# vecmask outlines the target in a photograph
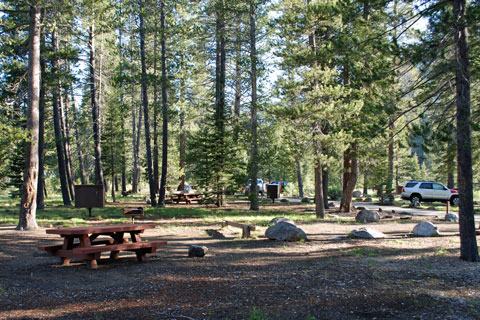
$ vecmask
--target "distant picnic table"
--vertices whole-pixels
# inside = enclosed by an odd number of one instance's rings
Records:
[[[167,245],[167,241],[142,241],[140,234],[145,230],[155,228],[155,224],[121,224],[119,225],[111,225],[93,226],[69,228],[47,229],[46,234],[59,234],[63,239],[63,244],[47,246],[39,246],[38,250],[48,252],[54,256],[60,256],[62,265],[68,265],[72,258],[86,260],[88,269],[97,269],[97,261],[100,257],[102,252],[110,252],[110,259],[117,259],[120,251],[132,251],[136,253],[137,261],[147,261],[146,254],[156,252],[157,247]],[[124,237],[125,233],[130,234],[130,242]],[[105,236],[102,238],[98,237]]]
[[[189,204],[193,202],[194,201],[199,201],[203,200],[203,196],[201,194],[197,193],[190,192],[186,193],[185,192],[183,193],[173,193],[171,196],[172,202],[174,202],[178,204],[181,202],[186,202],[184,203]]]

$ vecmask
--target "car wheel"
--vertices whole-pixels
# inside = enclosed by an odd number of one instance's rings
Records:
[[[412,204],[416,203],[420,203],[421,201],[421,196],[417,194],[415,194],[411,196],[410,200]]]
[[[453,206],[458,206],[459,200],[458,196],[454,196],[456,197],[452,197],[450,200],[450,204]]]

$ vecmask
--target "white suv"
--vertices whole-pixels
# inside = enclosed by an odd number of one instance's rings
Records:
[[[458,191],[455,189],[450,189],[442,184],[437,182],[427,181],[408,181],[404,186],[402,190],[401,198],[406,200],[410,200],[412,203],[424,201],[425,202],[429,202],[438,201],[445,202],[449,201],[451,205],[458,205]]]

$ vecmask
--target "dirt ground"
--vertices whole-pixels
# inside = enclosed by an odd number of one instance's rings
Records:
[[[346,235],[352,230],[366,225],[339,222],[331,220],[309,224],[296,224],[307,233],[309,241],[293,243],[270,241],[264,235],[266,227],[257,228],[252,239],[240,239],[240,230],[232,227],[221,228],[220,224],[205,225],[194,219],[155,220],[159,227],[145,232],[143,239],[168,241],[168,247],[162,247],[145,262],[137,262],[134,253],[121,253],[120,259],[112,262],[104,255],[97,270],[88,270],[83,261],[74,261],[68,266],[59,266],[59,258],[37,251],[37,246],[60,243],[60,236],[46,234],[44,229],[28,232],[15,231],[14,226],[0,225],[0,319],[247,319],[255,314],[270,319],[480,319],[480,263],[470,263],[459,260],[458,225],[431,217],[415,218],[411,220],[390,219],[367,225],[386,234],[388,239],[376,240],[349,239]],[[414,226],[422,220],[428,220],[437,224],[442,236],[431,238],[418,238],[411,235]],[[205,258],[187,258],[189,244],[206,245],[210,250]],[[221,239],[217,233],[208,230],[218,231],[226,237]]]

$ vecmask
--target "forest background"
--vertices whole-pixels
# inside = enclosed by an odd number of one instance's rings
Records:
[[[341,195],[340,209],[350,212],[353,190],[361,186],[365,194],[374,189],[386,202],[391,201],[396,188],[411,179],[436,180],[464,191],[465,176],[458,177],[459,168],[470,168],[468,193],[479,185],[478,168],[478,137],[479,3],[475,1],[304,1],[290,0],[268,1],[172,1],[114,0],[92,1],[45,0],[41,1],[1,1],[0,86],[0,185],[14,198],[22,197],[20,225],[28,229],[28,215],[44,206],[44,196],[61,192],[64,206],[74,202],[74,184],[103,184],[114,202],[120,194],[145,192],[152,206],[164,205],[167,193],[179,189],[187,182],[204,190],[218,206],[224,205],[225,195],[241,192],[249,180],[289,181],[286,193],[292,196],[315,198],[317,216],[323,217],[328,194]],[[469,33],[466,61],[468,92],[468,139],[459,140],[459,87],[460,40]],[[465,142],[471,157],[471,165],[456,165]],[[254,192],[249,195],[251,209],[258,210],[258,195]]]

